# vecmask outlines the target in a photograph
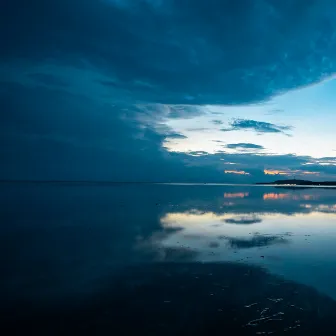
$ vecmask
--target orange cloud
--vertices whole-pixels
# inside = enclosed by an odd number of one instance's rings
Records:
[[[269,169],[264,169],[264,174],[269,175],[290,175],[290,173],[286,171],[275,170]]]
[[[240,170],[242,171],[234,170],[225,170],[225,172],[224,170],[225,174],[232,174],[245,175],[249,175],[251,174],[247,172]]]
[[[305,175],[319,175],[319,172],[315,172],[298,170],[286,170],[268,169],[264,169],[264,174],[267,175]]]

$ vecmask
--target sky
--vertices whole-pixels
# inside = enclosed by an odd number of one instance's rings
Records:
[[[336,180],[336,145],[334,132],[336,99],[334,93],[336,89],[336,3],[328,0],[131,0],[30,0],[11,0],[0,5],[0,179],[145,181],[166,182],[207,182],[252,183],[292,177],[316,180]]]

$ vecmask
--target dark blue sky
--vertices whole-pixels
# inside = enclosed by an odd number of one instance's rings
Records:
[[[194,181],[249,182],[274,179],[275,172],[285,177],[294,175],[314,179],[334,179],[336,175],[336,148],[334,132],[336,100],[335,96],[336,84],[333,78],[336,68],[336,3],[328,0],[138,0],[10,0],[1,4],[0,21],[0,139],[0,179],[84,179],[124,181]]]

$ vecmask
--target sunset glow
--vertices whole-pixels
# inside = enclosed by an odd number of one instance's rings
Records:
[[[284,170],[268,169],[264,169],[264,174],[267,175],[288,175],[286,176],[295,175],[319,175],[319,172],[306,171],[298,170]]]

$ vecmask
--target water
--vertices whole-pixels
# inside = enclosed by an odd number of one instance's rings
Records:
[[[2,184],[0,196],[1,328],[10,327],[13,332],[41,334],[142,334],[153,335],[164,334],[221,335],[226,334],[253,335],[273,332],[303,335],[321,333],[334,335],[333,324],[336,313],[336,189],[306,188],[282,188],[257,186],[128,184],[91,185],[58,184]]]

